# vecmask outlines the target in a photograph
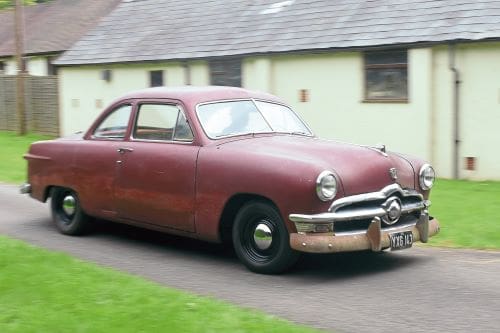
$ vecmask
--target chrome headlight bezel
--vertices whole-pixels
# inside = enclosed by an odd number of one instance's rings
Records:
[[[421,189],[426,191],[431,189],[433,187],[435,180],[435,171],[431,165],[429,164],[425,164],[420,168],[419,175],[419,182]]]
[[[326,170],[321,172],[318,176],[316,180],[316,192],[319,199],[326,202],[332,200],[336,196],[338,183],[335,175],[330,171]]]

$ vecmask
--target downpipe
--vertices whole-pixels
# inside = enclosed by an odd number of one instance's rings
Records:
[[[449,44],[449,68],[453,74],[453,154],[453,178],[458,180],[460,176],[459,171],[459,165],[460,161],[459,157],[460,135],[460,92],[460,73],[456,65],[456,44]]]

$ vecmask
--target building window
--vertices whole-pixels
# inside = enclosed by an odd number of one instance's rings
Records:
[[[406,102],[408,99],[408,82],[407,69],[408,63],[407,50],[389,50],[385,51],[364,52],[365,74],[365,101],[398,102]]]
[[[108,83],[111,82],[112,78],[112,73],[110,69],[105,69],[101,71],[101,79]]]
[[[210,61],[210,77],[212,85],[241,87],[241,59],[236,59],[224,59],[214,60]]]
[[[156,71],[151,71],[149,72],[150,80],[150,87],[154,87],[163,86],[164,84],[163,75],[163,71],[161,70],[154,70]]]
[[[5,69],[6,65],[5,67],[5,63],[4,61],[0,61],[0,74],[4,74]]]

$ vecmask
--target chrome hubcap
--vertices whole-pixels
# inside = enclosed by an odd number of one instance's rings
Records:
[[[254,233],[254,241],[258,249],[262,250],[266,250],[271,246],[272,242],[272,232],[270,228],[267,224],[261,223],[259,223],[256,227]]]
[[[64,197],[62,205],[62,210],[63,208],[64,213],[70,216],[74,214],[76,209],[76,202],[75,198],[71,195],[68,195]]]

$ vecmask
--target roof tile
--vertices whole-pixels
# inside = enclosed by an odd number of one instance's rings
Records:
[[[500,0],[408,0],[403,2],[394,0],[276,0],[271,2],[267,0],[250,1],[246,0],[133,0],[123,2],[94,29],[78,42],[58,60],[57,64],[64,65],[128,62],[135,61],[188,59],[273,52],[284,52],[311,49],[350,48],[425,42],[443,42],[457,40],[500,39]]]

